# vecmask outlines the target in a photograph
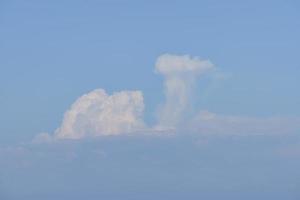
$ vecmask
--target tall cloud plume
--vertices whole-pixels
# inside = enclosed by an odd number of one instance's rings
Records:
[[[208,60],[202,60],[197,57],[192,57],[188,55],[179,56],[179,55],[164,54],[157,59],[155,68],[156,72],[162,74],[166,80],[164,82],[165,102],[159,110],[158,117],[158,129],[174,129],[183,119],[188,107],[193,90],[196,78],[202,74],[214,68],[213,64]]]
[[[60,127],[55,132],[55,138],[60,139],[77,139],[85,137],[107,135],[117,135],[123,133],[130,133],[138,131],[144,128],[144,124],[142,117],[144,108],[143,97],[142,93],[139,91],[125,91],[117,92],[109,96],[103,89],[97,89],[82,96],[75,101],[69,110],[65,113],[63,121]]]

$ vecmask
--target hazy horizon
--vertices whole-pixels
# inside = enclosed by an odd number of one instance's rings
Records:
[[[151,1],[121,0],[80,1],[42,1],[2,0],[0,4],[0,122],[0,200],[99,200],[137,200],[194,199],[217,200],[221,199],[300,200],[300,78],[300,63],[298,56],[300,49],[300,4],[295,0],[279,1],[195,1]]]

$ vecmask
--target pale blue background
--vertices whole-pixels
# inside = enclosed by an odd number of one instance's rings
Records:
[[[89,1],[59,0],[55,1],[11,0],[0,0],[0,6],[0,145],[5,146],[31,140],[36,134],[43,131],[52,132],[59,126],[64,113],[75,99],[87,92],[96,88],[103,88],[110,92],[128,89],[143,90],[146,105],[145,118],[150,125],[156,121],[154,116],[157,105],[163,101],[162,77],[154,73],[154,64],[157,57],[163,53],[188,54],[210,59],[228,78],[212,85],[207,77],[198,82],[196,107],[224,114],[255,116],[300,116],[300,95],[299,91],[300,79],[300,4],[297,0],[267,1],[127,1]],[[164,162],[156,168],[150,165],[150,174],[145,174],[143,178],[139,178],[149,166],[145,164],[141,164],[133,158],[137,151],[152,152],[141,145],[137,149],[122,156],[118,154],[107,165],[109,178],[102,178],[101,161],[95,160],[83,162],[99,164],[98,177],[90,171],[85,179],[85,165],[81,168],[78,161],[74,161],[71,172],[65,173],[64,164],[48,155],[43,162],[54,164],[41,166],[41,170],[54,180],[45,182],[33,168],[25,172],[19,169],[11,168],[14,164],[1,167],[4,174],[2,193],[8,193],[4,198],[31,199],[85,199],[89,194],[91,199],[99,199],[102,193],[94,186],[100,180],[112,180],[106,185],[108,193],[106,199],[134,199],[131,194],[134,188],[144,187],[137,195],[136,199],[180,199],[189,195],[189,199],[197,199],[203,194],[203,199],[223,199],[224,195],[231,199],[299,199],[299,161],[299,157],[287,158],[276,157],[268,151],[265,156],[261,156],[261,148],[271,149],[300,140],[296,136],[281,138],[256,138],[260,143],[258,149],[255,142],[241,137],[230,150],[231,139],[211,139],[222,143],[215,146],[215,154],[208,149],[201,153],[206,159],[197,157],[196,162],[207,162],[208,171],[198,171],[194,165],[185,166],[181,159],[187,159],[189,163],[199,153],[180,139],[162,142],[164,147],[170,145],[171,152],[180,153],[180,149],[186,149],[188,157],[177,157],[159,145],[159,141],[150,142],[157,154],[149,159]],[[241,151],[239,143],[246,145],[248,149],[243,151],[255,155],[252,161],[247,161],[243,155],[234,156],[236,151]],[[120,158],[124,159],[123,165],[129,169],[134,168],[134,172],[125,173],[124,178],[114,171],[118,169]],[[224,148],[233,162],[233,166],[225,165],[221,157]],[[115,141],[109,141],[104,145],[112,145],[112,151],[122,151],[121,145]],[[159,178],[173,166],[177,166],[163,182]],[[70,187],[74,182],[73,177],[78,184],[74,188],[84,188],[72,194]],[[42,151],[58,153],[54,146]],[[188,185],[182,186],[180,181],[173,181],[181,178],[187,181]],[[77,148],[92,148],[90,144],[80,144]],[[114,188],[116,178],[123,190]],[[58,182],[62,182],[61,189],[56,189]],[[145,144],[143,140],[129,143]],[[41,184],[42,190],[32,189]],[[153,187],[149,190],[145,189],[148,183]],[[37,163],[38,158],[27,158]],[[216,153],[217,161],[205,161],[213,159]],[[125,148],[132,148],[124,141]],[[221,187],[228,184],[230,189]],[[193,139],[189,135],[187,141]],[[171,145],[179,145],[179,149]],[[237,175],[244,173],[246,177]],[[251,174],[258,179],[253,180]],[[275,166],[272,171],[267,169]],[[83,155],[89,154],[83,150]],[[163,163],[170,158],[170,162]],[[225,177],[219,179],[220,174]],[[186,169],[188,174],[184,175]]]

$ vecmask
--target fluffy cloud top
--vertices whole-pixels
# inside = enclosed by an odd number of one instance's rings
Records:
[[[158,129],[173,129],[177,127],[184,119],[187,109],[189,105],[190,99],[193,94],[193,88],[195,83],[195,79],[200,75],[214,68],[213,64],[208,60],[202,60],[196,57],[192,57],[188,55],[181,56],[177,55],[165,54],[157,58],[156,67],[156,72],[163,74],[165,78],[164,85],[164,90],[166,99],[164,104],[159,111],[158,121]]]
[[[65,113],[63,121],[60,127],[55,132],[55,138],[61,139],[65,138],[76,139],[89,136],[112,135],[117,135],[123,133],[131,133],[143,129],[144,125],[142,118],[144,108],[143,97],[142,93],[139,91],[125,91],[117,92],[109,96],[103,89],[97,89],[78,98],[68,111]]]
[[[168,54],[164,54],[160,56],[159,56],[156,62],[156,71],[160,73],[168,76],[177,74],[178,75],[183,73],[188,74],[186,73],[190,73],[194,75],[196,73],[202,73],[213,68],[213,64],[208,60],[202,60],[197,57],[192,57],[188,55],[182,55],[184,56]]]

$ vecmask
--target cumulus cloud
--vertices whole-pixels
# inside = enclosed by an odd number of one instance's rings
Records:
[[[117,92],[109,96],[103,89],[97,89],[82,96],[76,100],[71,107],[65,114],[61,125],[55,132],[54,138],[63,139],[67,138],[72,139],[77,139],[85,137],[107,135],[117,135],[123,133],[130,133],[144,129],[144,124],[142,117],[144,108],[143,97],[142,93],[139,91],[125,91]],[[46,138],[45,134],[42,139]]]
[[[87,137],[100,136],[116,135],[132,133],[141,133],[153,135],[166,135],[181,131],[195,133],[208,134],[236,135],[294,133],[300,130],[300,118],[273,117],[267,118],[262,118],[222,115],[206,111],[202,111],[195,116],[189,116],[190,104],[196,79],[203,74],[213,70],[215,74],[218,74],[216,69],[212,63],[208,60],[204,60],[186,55],[181,56],[177,55],[165,54],[158,57],[155,66],[155,71],[164,76],[164,83],[165,101],[161,106],[158,112],[158,123],[151,128],[148,128],[143,121],[143,114],[144,108],[143,95],[141,91],[123,91],[114,93],[111,95],[107,94],[104,89],[97,89],[78,98],[71,107],[65,114],[60,127],[56,130],[54,134],[41,133],[34,138],[33,142],[36,143],[52,142],[56,139],[78,139]]]
[[[158,118],[158,128],[167,129],[169,128],[174,129],[183,119],[186,111],[189,105],[193,90],[196,78],[200,75],[214,68],[213,64],[208,60],[202,60],[197,57],[192,57],[188,55],[179,56],[179,55],[164,54],[159,57],[156,62],[155,69],[157,73],[163,74],[165,79],[164,84],[164,90],[166,99],[164,105],[159,109]]]
[[[255,135],[278,134],[291,134],[296,133],[300,131],[300,118],[274,117],[263,118],[253,117],[238,116],[224,115],[214,113],[207,111],[201,111],[188,125],[190,131],[202,134],[207,134],[214,135],[212,134],[227,135]]]

